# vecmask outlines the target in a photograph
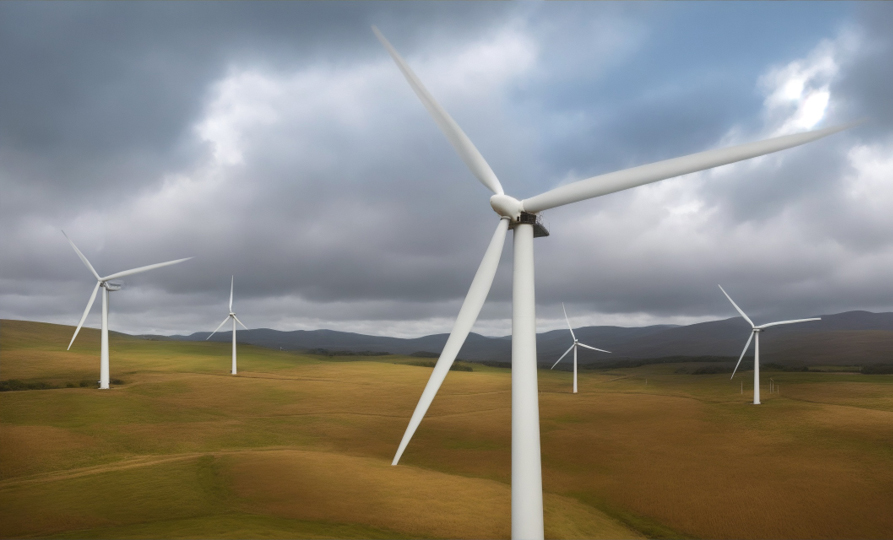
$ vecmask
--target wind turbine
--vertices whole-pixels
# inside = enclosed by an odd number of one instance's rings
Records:
[[[754,325],[750,318],[742,311],[721,286],[719,287],[723,293],[739,313],[752,327],[752,332],[748,339],[736,365],[731,378],[733,378],[751,342],[755,335],[754,378],[754,404],[760,404],[759,371],[759,335],[764,329],[774,326],[821,320],[820,318],[813,318],[773,322],[758,326]]]
[[[108,333],[108,316],[109,292],[121,290],[121,285],[110,281],[116,279],[175,264],[191,259],[191,257],[145,266],[120,272],[104,277],[100,277],[91,264],[68,236],[62,231],[76,253],[97,280],[97,283],[93,290],[85,310],[68,347],[69,350],[87,317],[100,287],[103,289],[102,298],[101,339],[100,389],[109,389],[109,356]]]
[[[231,374],[237,374],[236,334],[236,322],[243,326],[247,331],[248,329],[237,317],[233,310],[233,293],[234,275],[231,279],[231,292],[229,302],[229,314],[219,326],[205,339],[208,340],[212,336],[230,319],[232,319],[233,330],[232,331],[232,367]]]
[[[545,210],[673,177],[719,166],[801,145],[847,128],[851,125],[833,127],[720,149],[716,149],[597,176],[565,185],[521,201],[506,194],[495,174],[464,132],[432,96],[406,63],[374,25],[372,30],[391,56],[416,94],[453,147],[471,171],[493,194],[489,203],[499,216],[498,224],[457,316],[454,326],[412,416],[392,463],[396,465],[436,394],[474,323],[490,290],[509,228],[513,228],[512,358],[512,538],[544,538],[537,372],[533,238],[549,234],[537,220],[537,214]]]
[[[569,322],[564,304],[562,302],[562,306],[568,326],[574,341],[570,348],[556,361],[550,369],[553,369],[572,349],[574,354],[573,359],[574,359],[573,370],[573,393],[577,393],[577,348],[582,347],[596,351],[610,353],[610,351],[608,351],[596,348],[590,346],[579,342],[575,335]]]

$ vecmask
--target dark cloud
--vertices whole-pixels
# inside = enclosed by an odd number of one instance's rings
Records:
[[[893,54],[893,38],[889,30],[893,21],[893,9],[886,5],[871,3],[859,4],[858,28],[860,32],[855,39],[860,40],[858,48],[848,63],[843,67],[841,76],[835,81],[834,89],[847,97],[842,104],[843,112],[854,118],[865,118],[867,122],[862,131],[873,138],[889,138],[893,120],[893,100],[890,96],[890,90],[893,86],[893,71],[890,67],[890,59]]]
[[[252,326],[319,327],[406,334],[448,331],[497,221],[483,189],[453,152],[368,28],[376,23],[480,148],[510,193],[525,198],[562,182],[717,146],[768,137],[792,111],[766,105],[766,74],[798,62],[811,63],[825,39],[839,67],[826,78],[832,100],[825,124],[870,115],[872,124],[775,157],[546,212],[553,236],[537,241],[537,300],[545,325],[560,323],[560,301],[568,302],[582,322],[609,324],[676,322],[731,315],[715,284],[720,281],[758,316],[893,308],[893,290],[883,284],[881,268],[892,259],[886,203],[893,203],[893,189],[868,199],[864,194],[891,165],[882,156],[891,145],[888,88],[891,8],[886,4],[748,4],[254,3],[0,3],[0,222],[8,233],[0,241],[0,316],[75,323],[90,292],[91,278],[58,230],[64,227],[102,274],[188,255],[197,258],[176,267],[133,277],[113,299],[113,321],[122,331],[182,333],[217,324],[230,275],[235,275],[240,316]],[[508,244],[478,331],[507,332],[511,297],[511,248]],[[851,48],[842,36],[849,32],[858,38]]]

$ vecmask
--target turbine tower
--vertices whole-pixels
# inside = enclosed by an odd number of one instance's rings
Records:
[[[231,292],[229,302],[229,314],[219,326],[205,339],[208,340],[231,318],[233,327],[232,334],[232,365],[231,374],[237,374],[237,364],[236,341],[236,323],[241,324],[247,331],[248,329],[237,317],[233,310],[233,293],[234,275],[231,279]]]
[[[99,287],[103,289],[102,296],[101,337],[100,389],[109,389],[109,384],[108,308],[109,304],[109,292],[121,290],[121,285],[110,281],[116,279],[175,264],[191,259],[191,257],[145,266],[120,272],[104,277],[100,277],[91,264],[67,235],[62,231],[74,250],[85,265],[95,277],[97,281],[82,317],[75,331],[68,348],[69,351],[93,304]]]
[[[579,342],[574,333],[569,321],[564,304],[562,302],[562,306],[566,320],[574,342],[571,346],[553,365],[550,369],[553,369],[572,349],[574,354],[573,359],[574,360],[573,367],[573,393],[577,393],[577,348],[582,347],[596,351],[607,353],[610,353],[610,351],[599,349]]]
[[[748,339],[736,365],[731,378],[733,378],[752,340],[755,340],[754,373],[754,393],[753,404],[760,404],[759,371],[759,334],[765,329],[769,327],[797,323],[822,320],[819,318],[813,318],[773,322],[758,326],[754,325],[750,318],[743,312],[720,285],[719,287],[723,293],[732,304],[738,312],[752,327],[752,332]]]
[[[456,321],[413,414],[392,463],[396,465],[436,394],[474,323],[490,290],[509,228],[513,229],[512,352],[512,538],[544,538],[537,372],[533,238],[549,234],[537,219],[537,214],[549,209],[665,179],[743,160],[797,146],[832,134],[852,126],[840,126],[780,137],[727,148],[716,149],[597,176],[561,186],[528,199],[520,200],[505,194],[500,182],[486,161],[463,131],[433,97],[382,34],[373,26],[373,31],[391,56],[416,94],[453,147],[471,171],[493,194],[489,203],[499,216],[498,224],[457,316]]]

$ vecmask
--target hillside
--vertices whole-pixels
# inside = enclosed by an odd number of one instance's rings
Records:
[[[893,363],[893,313],[872,313],[863,310],[823,316],[821,321],[772,328],[761,335],[761,350],[767,362],[796,366],[809,365],[860,365],[868,363]],[[611,355],[586,351],[580,353],[579,360],[584,363],[615,360],[624,358],[643,359],[677,356],[708,356],[739,357],[750,330],[745,320],[738,317],[684,326],[661,325],[633,328],[609,326],[585,327],[574,330],[582,342],[611,351]],[[358,352],[362,351],[410,354],[422,351],[438,354],[447,340],[447,333],[409,339],[366,335],[328,330],[286,332],[268,329],[239,330],[239,341],[275,349],[302,351],[317,349]],[[471,361],[511,362],[511,336],[489,337],[471,333],[460,352],[459,357]],[[540,363],[553,363],[571,344],[569,331],[563,329],[537,334],[537,350]],[[170,336],[169,340],[204,341],[210,332],[197,332],[188,336]],[[223,332],[213,335],[211,341],[229,341],[231,334]]]
[[[0,391],[0,538],[508,538],[510,534],[511,474],[511,370],[482,365],[449,374],[397,468],[390,461],[431,371],[420,359],[395,356],[332,358],[244,345],[239,346],[239,375],[230,375],[230,343],[137,339],[114,332],[110,337],[112,389],[97,391],[99,332],[90,330],[67,352],[72,326],[0,320],[0,376],[39,390]],[[726,374],[689,374],[698,364],[676,363],[580,372],[578,395],[571,393],[571,374],[541,369],[538,375],[546,538],[889,538],[891,530],[893,375],[769,371],[763,377],[763,406],[752,406],[748,375],[731,382]]]

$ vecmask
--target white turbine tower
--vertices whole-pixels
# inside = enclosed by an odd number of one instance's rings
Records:
[[[66,234],[62,231],[76,253],[97,280],[97,283],[91,295],[85,310],[68,347],[69,351],[93,304],[98,290],[102,288],[101,346],[100,383],[100,389],[109,389],[109,353],[108,330],[108,316],[109,292],[120,290],[121,285],[109,281],[116,279],[175,264],[191,259],[191,257],[145,266],[120,272],[104,277],[100,277],[91,264]]]
[[[754,375],[754,393],[753,404],[760,404],[759,371],[759,334],[765,329],[769,327],[797,323],[822,320],[819,318],[813,318],[773,322],[758,326],[754,325],[750,318],[740,309],[722,287],[718,286],[738,312],[752,327],[752,332],[748,339],[736,365],[731,378],[733,378],[751,342],[755,338]]]
[[[231,292],[229,302],[229,314],[219,326],[205,339],[208,340],[212,336],[231,318],[233,327],[232,334],[232,365],[231,374],[237,374],[237,364],[236,341],[236,323],[241,324],[247,331],[248,329],[237,317],[233,310],[233,293],[234,275],[231,279]]]
[[[442,383],[474,323],[491,288],[508,229],[514,229],[512,319],[512,538],[540,538],[544,536],[537,375],[533,238],[549,234],[537,221],[537,214],[545,210],[665,179],[743,160],[797,146],[845,129],[851,125],[816,130],[732,147],[712,150],[602,175],[565,185],[521,201],[505,194],[499,180],[465,133],[431,95],[397,52],[377,29],[372,28],[436,123],[473,174],[493,193],[489,203],[499,216],[498,224],[459,312],[453,328],[412,416],[392,463],[396,465]]]
[[[564,304],[562,303],[563,309],[568,326],[574,341],[570,348],[556,361],[550,369],[553,369],[572,349],[574,354],[573,358],[574,362],[573,367],[573,393],[577,393],[577,348],[582,347],[596,351],[607,353],[610,353],[610,351],[599,349],[579,342],[574,333],[569,321]]]

